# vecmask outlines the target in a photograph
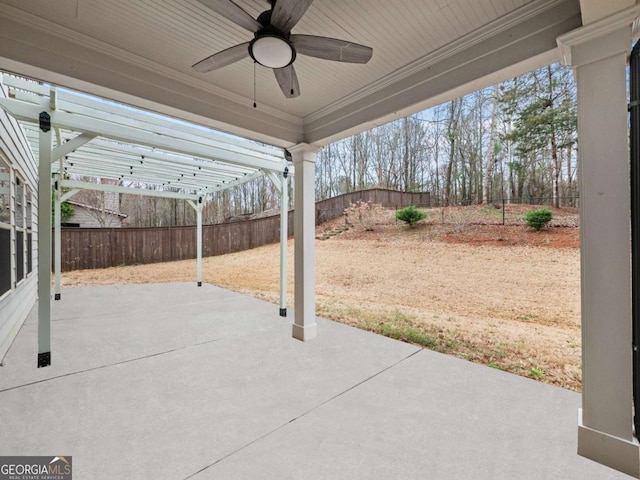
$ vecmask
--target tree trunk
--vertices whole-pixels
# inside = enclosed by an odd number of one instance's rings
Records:
[[[556,139],[555,128],[552,127],[551,132],[551,143],[553,166],[553,206],[556,208],[560,208],[561,204],[560,203],[559,184],[560,180],[560,163],[558,155],[558,151]]]
[[[490,129],[490,140],[489,142],[487,159],[483,181],[483,203],[486,204],[490,203],[492,199],[491,184],[491,180],[493,175],[493,171],[496,161],[496,150],[497,128],[498,106],[499,102],[498,97],[497,87],[494,87],[493,94],[493,102]]]
[[[450,206],[452,200],[453,174],[454,165],[456,157],[455,150],[457,146],[458,122],[461,99],[454,99],[449,104],[449,117],[447,127],[447,139],[449,143],[449,158],[446,170],[444,200],[445,206]]]

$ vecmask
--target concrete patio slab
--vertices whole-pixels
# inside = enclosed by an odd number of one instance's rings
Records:
[[[119,286],[115,285],[73,289],[65,289],[62,300],[52,302],[52,353],[53,363],[51,368],[33,369],[37,353],[37,320],[36,310],[27,320],[3,363],[12,375],[0,375],[0,389],[62,375],[135,359],[184,347],[280,325],[290,325],[290,320],[277,316],[278,308],[256,299],[206,284],[200,287],[190,283],[155,284]]]
[[[75,478],[182,479],[333,479],[338,478],[521,479],[619,479],[628,477],[576,455],[578,394],[439,354],[319,318],[319,338],[305,344],[291,338],[291,322],[278,316],[277,306],[209,285],[167,284],[70,289],[63,292],[63,300],[53,304],[53,365],[44,369],[35,369],[36,335],[34,316],[24,325],[0,372],[0,455],[73,455]]]
[[[452,479],[613,479],[629,477],[576,455],[577,394],[429,351],[423,350],[337,398],[195,476],[195,480],[227,478],[242,479],[266,478],[291,479]]]

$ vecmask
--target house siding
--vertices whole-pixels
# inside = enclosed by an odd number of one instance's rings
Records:
[[[105,213],[105,226],[101,225],[95,214],[93,214],[86,208],[80,205],[72,204],[74,211],[72,216],[67,219],[65,223],[70,224],[76,224],[81,228],[120,228],[122,225],[122,217],[108,212]]]
[[[11,288],[0,297],[0,363],[2,362],[17,333],[37,300],[37,263],[38,253],[37,234],[38,228],[37,207],[37,164],[23,131],[17,121],[0,109],[0,156],[9,166],[12,171],[11,177],[13,182],[17,176],[27,185],[32,194],[32,207],[31,211],[32,233],[31,238],[32,268],[25,278],[17,279],[18,270],[13,259],[10,266],[5,265],[1,268],[12,268],[12,279]],[[7,98],[7,93],[5,87],[0,86],[0,98]],[[12,241],[16,234],[12,232]],[[12,185],[12,192],[16,189]]]

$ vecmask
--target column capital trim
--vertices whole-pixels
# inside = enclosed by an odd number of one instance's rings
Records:
[[[586,43],[620,31],[621,29],[633,27],[633,34],[635,35],[638,29],[638,18],[640,15],[640,4],[637,4],[614,14],[587,25],[578,28],[557,38],[557,43],[561,53],[562,62],[567,65],[576,66],[572,62],[572,53],[573,49]]]
[[[322,147],[317,145],[305,143],[300,143],[286,149],[292,154],[303,152],[318,153]]]
[[[322,147],[316,145],[305,143],[301,143],[287,149],[291,153],[294,166],[303,162],[310,162],[315,163],[317,160],[317,154],[321,149]]]

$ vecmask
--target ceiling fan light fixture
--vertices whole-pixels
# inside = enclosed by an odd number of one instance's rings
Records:
[[[255,61],[264,66],[270,68],[282,68],[291,64],[295,58],[295,51],[288,41],[279,36],[273,35],[264,35],[255,37],[248,48],[251,56]]]

